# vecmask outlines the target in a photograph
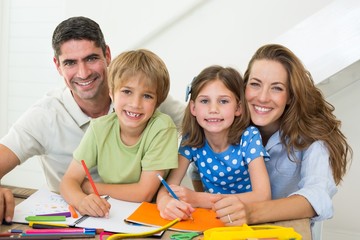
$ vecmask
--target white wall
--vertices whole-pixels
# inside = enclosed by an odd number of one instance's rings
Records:
[[[341,185],[340,185],[338,193],[334,196],[334,203],[335,213],[333,219],[324,222],[324,235],[323,239],[330,240],[346,239],[349,240],[356,240],[360,239],[359,222],[358,218],[360,214],[359,202],[360,192],[359,182],[360,164],[359,160],[360,152],[358,147],[359,143],[360,129],[359,125],[360,119],[360,109],[357,104],[360,103],[360,97],[359,93],[360,87],[360,77],[356,82],[333,95],[328,97],[328,101],[334,105],[335,109],[335,113],[342,121],[342,130],[348,140],[354,151],[354,158],[351,166]]]
[[[280,0],[254,0],[250,1],[240,0],[155,0],[151,1],[141,0],[107,0],[101,2],[94,0],[61,1],[57,0],[0,0],[0,38],[0,137],[4,135],[12,124],[26,109],[49,89],[64,84],[52,64],[51,36],[56,25],[65,18],[76,15],[83,15],[93,18],[101,25],[105,36],[114,56],[127,49],[143,47],[148,48],[163,58],[169,69],[172,80],[171,94],[180,100],[184,100],[184,90],[187,83],[206,66],[216,64],[233,66],[243,72],[251,56],[260,45],[270,42],[278,36],[332,2],[331,0],[301,0],[296,1]],[[343,122],[343,129],[355,151],[353,165],[334,200],[335,208],[335,217],[324,224],[326,239],[338,239],[343,235],[355,240],[359,233],[357,219],[359,212],[355,201],[360,198],[359,187],[354,185],[359,181],[358,173],[360,167],[356,159],[359,155],[358,124],[360,115],[357,105],[359,98],[356,94],[359,90],[359,81],[331,97],[328,100],[336,106],[336,114]],[[44,185],[45,181],[39,165],[36,160],[30,160],[5,177],[1,183],[31,187],[37,187]],[[313,38],[317,37],[315,32]]]
[[[82,15],[90,17],[97,21],[101,27],[114,56],[125,50],[140,47],[148,48],[158,54],[167,64],[172,79],[171,94],[180,100],[184,99],[185,87],[188,82],[205,67],[212,64],[219,64],[233,66],[243,72],[246,67],[247,61],[259,46],[270,41],[310,15],[328,4],[330,0],[319,0],[315,2],[311,0],[291,2],[286,0],[269,1],[265,0],[244,1],[232,0],[217,1],[199,0],[156,0],[152,1],[140,0],[109,0],[100,5],[96,0],[59,1],[55,0],[2,0],[3,37],[1,41],[7,44],[1,50],[3,74],[0,82],[2,91],[0,136],[4,135],[12,124],[24,111],[48,90],[63,83],[54,67],[52,60],[51,38],[53,30],[59,22],[70,16]],[[28,161],[3,179],[3,183],[7,183],[37,187],[44,182],[43,175],[38,172],[40,168],[36,161]],[[32,181],[28,181],[26,175],[32,172],[35,176]]]

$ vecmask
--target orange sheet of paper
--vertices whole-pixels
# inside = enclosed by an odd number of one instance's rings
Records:
[[[192,214],[193,220],[180,221],[170,228],[171,230],[180,231],[187,231],[202,232],[208,229],[216,227],[222,227],[226,226],[217,218],[215,212],[209,209],[197,208]],[[170,221],[162,218],[157,208],[156,204],[145,202],[143,202],[129,217],[125,219],[126,221],[145,225],[154,226],[158,227],[163,226],[170,222]]]

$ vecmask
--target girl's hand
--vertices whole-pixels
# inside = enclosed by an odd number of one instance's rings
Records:
[[[196,206],[198,205],[197,202],[196,192],[188,188],[182,186],[174,185],[170,185],[171,188],[176,195],[181,201],[191,204],[192,206]]]
[[[211,197],[211,201],[213,202],[213,209],[216,213],[217,217],[227,226],[240,226],[248,222],[248,218],[247,220],[248,215],[246,206],[239,198],[235,196],[227,195],[216,194]]]
[[[172,220],[179,218],[182,220],[186,220],[192,217],[191,216],[191,215],[195,210],[191,205],[185,202],[177,200],[169,196],[170,197],[163,197],[159,203],[158,204],[158,208],[160,212],[161,217],[165,219]]]
[[[90,194],[83,198],[76,208],[80,213],[82,215],[87,215],[95,217],[106,217],[109,215],[109,211],[111,206],[106,199],[100,197],[94,194]]]

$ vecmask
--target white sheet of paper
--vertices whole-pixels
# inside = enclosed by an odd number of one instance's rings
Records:
[[[108,200],[111,205],[110,214],[108,218],[88,217],[76,225],[76,227],[91,228],[103,229],[106,231],[118,233],[138,233],[151,231],[157,229],[156,227],[151,227],[127,223],[123,221],[132,213],[136,210],[140,203],[127,202],[110,198]],[[52,192],[47,189],[39,189],[39,190],[23,201],[16,206],[13,221],[14,222],[28,224],[24,217],[42,214],[56,213],[69,211],[68,205],[64,199],[58,194]],[[66,218],[66,222],[56,222],[59,223],[64,223],[70,225],[74,225],[75,221],[82,217],[79,213],[79,218]]]

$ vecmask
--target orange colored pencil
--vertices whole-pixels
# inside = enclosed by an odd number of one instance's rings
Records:
[[[78,214],[77,213],[72,205],[68,205],[70,206],[68,207],[70,212],[71,212],[72,219],[73,218],[78,218]]]

